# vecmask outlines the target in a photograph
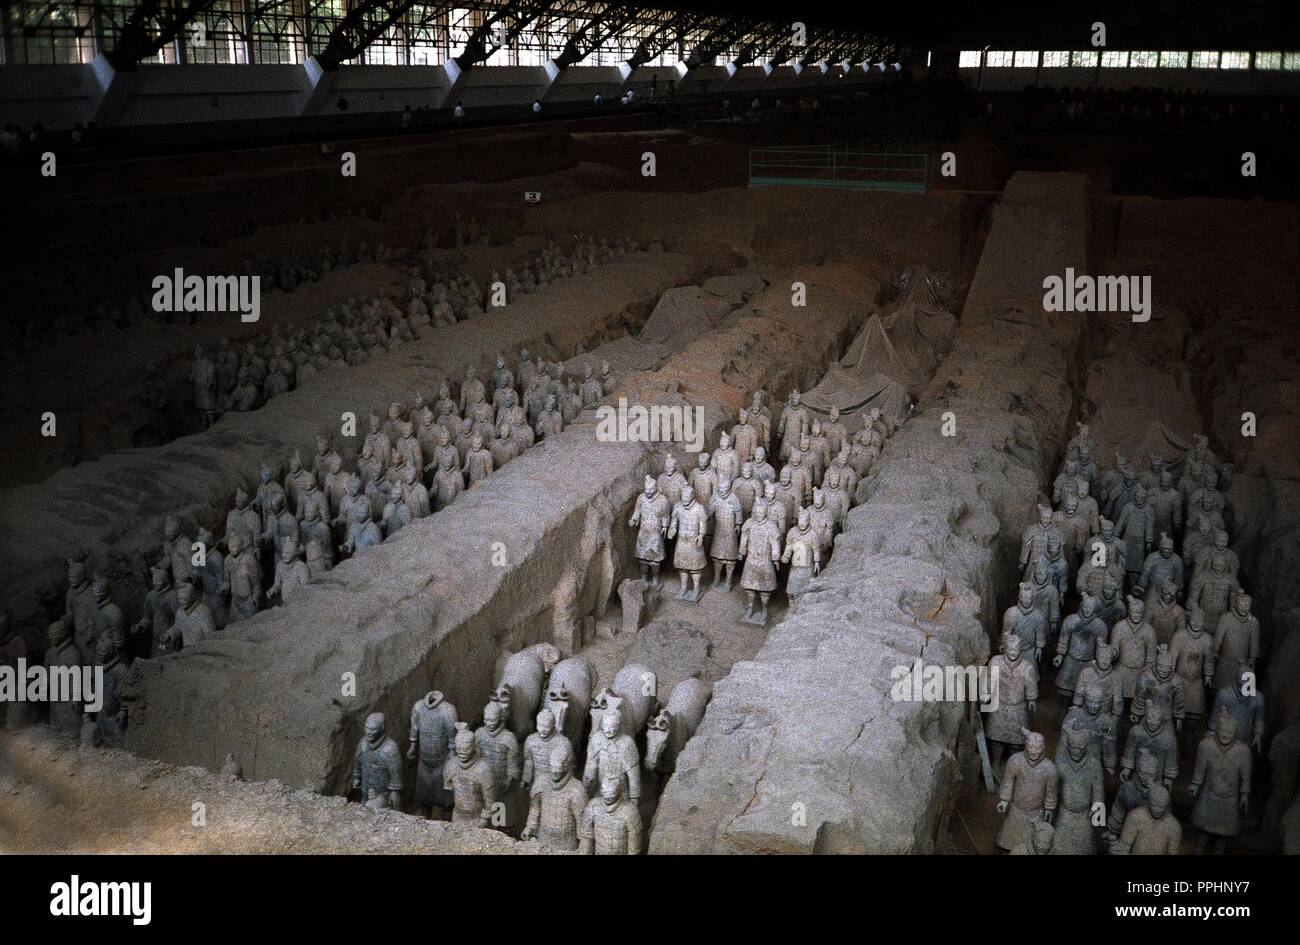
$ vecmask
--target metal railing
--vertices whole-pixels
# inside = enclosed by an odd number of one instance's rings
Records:
[[[921,152],[906,153],[837,149],[822,144],[800,147],[772,147],[751,150],[749,157],[749,186],[770,186],[777,185],[916,192],[924,192],[928,189],[929,171],[929,155]]]

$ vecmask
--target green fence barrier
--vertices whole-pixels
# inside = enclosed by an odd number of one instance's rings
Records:
[[[753,148],[749,158],[749,184],[754,187],[775,185],[918,192],[925,192],[928,186],[929,160],[927,153],[898,153],[837,149],[827,146]]]

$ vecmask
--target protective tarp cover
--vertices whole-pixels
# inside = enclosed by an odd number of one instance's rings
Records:
[[[906,417],[909,407],[948,349],[956,326],[956,319],[937,302],[933,282],[920,267],[904,274],[898,303],[883,318],[877,313],[872,314],[839,363],[831,367],[817,387],[803,395],[803,403],[816,413],[827,414],[837,406],[846,417],[876,407],[893,422],[900,422]]]

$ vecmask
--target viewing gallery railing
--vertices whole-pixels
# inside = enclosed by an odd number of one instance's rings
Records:
[[[751,149],[749,160],[749,186],[766,186],[781,185],[912,192],[924,192],[928,189],[929,171],[929,156],[925,153],[900,153],[839,149],[823,145]]]

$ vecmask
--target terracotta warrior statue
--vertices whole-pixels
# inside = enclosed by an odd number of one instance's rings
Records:
[[[656,589],[659,585],[659,569],[665,554],[664,538],[669,528],[671,511],[667,500],[660,492],[656,482],[652,477],[646,476],[643,494],[638,497],[635,509],[628,526],[638,529],[635,546],[635,555],[640,566],[642,580]]]
[[[468,824],[486,828],[492,825],[498,802],[494,776],[489,764],[479,753],[475,736],[466,722],[457,722],[453,744],[455,759],[444,765],[443,789],[453,794],[452,823]]]
[[[696,501],[693,488],[688,486],[683,490],[681,501],[673,508],[666,538],[676,538],[673,563],[679,574],[681,588],[677,599],[696,601],[699,599],[701,573],[706,566],[705,535],[708,519],[708,512],[702,504]]]
[[[1220,853],[1229,839],[1236,836],[1241,830],[1241,816],[1247,812],[1251,787],[1252,754],[1248,745],[1237,739],[1237,721],[1231,714],[1224,714],[1214,722],[1214,731],[1203,737],[1197,752],[1195,766],[1189,791],[1195,799],[1191,817],[1192,822],[1203,834],[1198,840],[1198,852],[1207,852],[1207,847],[1217,847]]]
[[[407,759],[417,759],[415,793],[415,799],[422,809],[431,813],[433,808],[446,809],[453,807],[453,793],[445,786],[445,769],[451,753],[458,722],[456,709],[439,691],[433,690],[414,703],[411,713]]]
[[[1110,847],[1111,855],[1177,855],[1180,851],[1182,828],[1171,810],[1172,805],[1169,790],[1163,785],[1155,784],[1150,787],[1147,805],[1130,812],[1125,820],[1124,827],[1118,838]]]
[[[741,587],[746,592],[747,602],[745,621],[765,626],[768,615],[768,603],[777,586],[777,566],[781,560],[781,539],[778,531],[768,520],[768,505],[766,501],[756,501],[752,517],[743,525],[740,538],[739,553],[744,562],[741,578]],[[755,605],[760,604],[759,612],[755,617]]]
[[[791,565],[787,580],[787,594],[792,601],[806,591],[813,577],[821,571],[821,543],[812,526],[809,510],[805,508],[800,511],[796,526],[790,529],[786,537],[785,546],[781,561]]]
[[[1058,773],[1056,765],[1047,757],[1043,735],[1026,730],[1023,734],[1024,750],[1014,755],[1007,763],[1002,777],[997,812],[1006,815],[998,834],[996,842],[998,847],[1008,851],[1030,840],[1035,826],[1039,822],[1050,822],[1056,810],[1058,798]]]
[[[733,491],[731,479],[725,479],[719,482],[718,489],[710,501],[708,512],[711,519],[713,536],[709,552],[709,556],[713,563],[714,573],[713,588],[722,587],[730,593],[734,570],[739,557],[739,538],[744,518],[741,500]]]
[[[579,853],[587,855],[639,855],[642,847],[642,827],[641,816],[636,803],[625,795],[622,781],[616,777],[602,778],[599,795],[589,801],[584,811],[579,831]]]
[[[530,811],[521,838],[526,841],[536,839],[545,851],[570,852],[578,849],[580,832],[589,798],[580,780],[573,775],[573,751],[567,739],[562,736],[552,737],[553,745],[546,757],[545,771],[537,772],[530,796]]]

